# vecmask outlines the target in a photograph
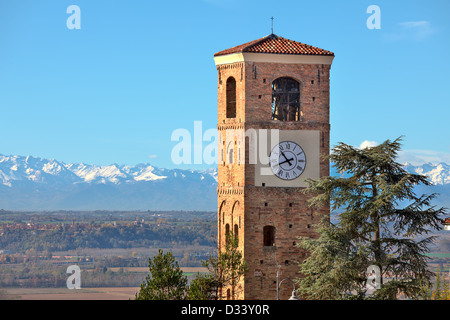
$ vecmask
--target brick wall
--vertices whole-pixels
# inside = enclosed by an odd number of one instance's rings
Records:
[[[249,268],[244,280],[235,289],[238,299],[276,299],[276,274],[280,272],[280,280],[287,278],[294,279],[299,276],[298,265],[305,257],[306,253],[295,246],[299,236],[315,237],[313,224],[319,221],[320,216],[329,214],[328,208],[313,211],[307,204],[307,196],[301,193],[302,188],[282,188],[254,186],[255,165],[249,164],[248,141],[239,147],[239,139],[234,137],[226,139],[227,130],[269,129],[292,130],[319,130],[321,134],[320,152],[325,155],[329,153],[329,79],[330,65],[265,63],[240,62],[232,64],[218,66],[218,129],[223,141],[219,141],[219,150],[224,156],[219,155],[218,176],[218,230],[219,248],[223,247],[225,227],[228,224],[233,232],[236,224],[239,237],[239,244]],[[300,109],[302,113],[302,122],[284,122],[272,120],[272,82],[279,77],[291,77],[300,82]],[[236,81],[236,118],[226,118],[226,80],[232,76]],[[276,230],[275,237],[275,246],[269,247],[263,244],[263,226],[274,226]],[[281,287],[281,299],[288,299],[292,292],[292,284],[286,280]],[[329,175],[329,163],[322,159],[320,168],[321,176]],[[239,152],[245,152],[245,163],[237,163]],[[232,163],[230,163],[230,147],[234,150]]]

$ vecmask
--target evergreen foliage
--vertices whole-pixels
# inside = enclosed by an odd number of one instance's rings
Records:
[[[160,248],[157,256],[149,259],[149,269],[150,273],[147,275],[145,280],[141,285],[139,293],[136,293],[135,300],[181,300],[185,298],[187,286],[187,280],[171,252],[164,253]]]
[[[242,290],[239,284],[240,281],[248,269],[247,265],[239,248],[239,239],[231,232],[226,235],[225,248],[222,250],[217,250],[216,254],[211,254],[208,260],[204,261],[204,266],[208,269],[209,273],[205,274],[198,274],[196,278],[191,282],[190,298],[200,300],[216,300],[226,297],[225,289],[230,289],[230,299],[234,299]]]
[[[149,264],[150,274],[146,276],[146,281],[142,283],[139,294],[136,294],[136,300],[180,300],[184,299],[195,300],[215,300],[222,299],[224,295],[222,291],[225,288],[230,288],[231,295],[230,298],[234,298],[242,288],[238,285],[242,277],[248,269],[238,245],[239,243],[238,238],[231,233],[227,235],[225,248],[210,255],[209,259],[203,262],[203,266],[208,269],[208,273],[198,273],[188,286],[187,283],[187,278],[183,276],[182,272],[171,253],[163,254],[162,250],[159,250],[159,254],[153,260],[149,258]]]
[[[309,187],[305,189],[305,193],[314,195],[310,202],[311,206],[330,206],[332,218],[326,217],[315,226],[319,237],[314,239],[300,238],[299,246],[307,250],[310,255],[300,266],[301,277],[297,279],[300,294],[309,299],[395,299],[400,293],[409,298],[418,298],[423,282],[429,281],[432,274],[427,268],[428,256],[428,246],[435,238],[428,233],[433,230],[442,230],[441,219],[446,210],[443,208],[436,209],[431,203],[436,194],[416,196],[413,188],[419,184],[430,185],[426,176],[408,173],[396,160],[401,144],[401,137],[393,141],[387,140],[378,146],[359,149],[340,142],[332,151],[328,158],[341,175],[337,177],[324,177],[318,180],[308,180]],[[366,269],[371,265],[378,266],[381,272],[381,288],[372,293],[368,290]]]

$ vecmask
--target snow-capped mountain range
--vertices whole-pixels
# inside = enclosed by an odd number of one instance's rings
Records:
[[[68,164],[53,159],[49,160],[30,156],[8,156],[0,155],[0,209],[19,210],[98,210],[216,210],[217,202],[217,168],[202,171],[196,170],[166,169],[153,167],[149,164],[139,164],[135,166],[130,166],[114,164],[106,166],[102,166],[78,163]],[[436,192],[440,194],[438,204],[450,207],[450,165],[445,163],[416,165],[406,163],[405,167],[408,172],[427,175],[434,186],[420,188],[418,192],[431,193]]]
[[[184,178],[188,175],[195,176],[202,180],[206,177],[212,177],[217,183],[217,171],[214,169],[204,171],[186,170],[180,170],[176,169],[172,170],[156,168],[148,164],[139,164],[133,167],[114,164],[107,166],[89,165],[80,163],[74,164],[67,164],[52,159],[50,160],[29,156],[25,157],[21,156],[6,156],[0,155],[0,184],[11,187],[14,182],[21,181],[32,181],[38,183],[43,183],[54,182],[55,179],[69,183],[98,183],[105,184],[110,183],[115,184],[145,181],[155,181],[178,176]]]
[[[216,205],[217,169],[212,169],[200,171],[196,170],[168,169],[157,168],[147,164],[139,164],[135,166],[130,166],[114,164],[106,166],[91,165],[79,163],[67,164],[53,159],[49,160],[30,156],[8,156],[0,155],[0,208],[12,210],[52,210],[63,209],[94,210],[98,209],[113,210],[214,210]]]
[[[411,173],[415,173],[427,176],[431,182],[435,185],[443,185],[450,184],[450,165],[445,163],[441,163],[435,164],[427,163],[419,166],[415,166],[406,162],[405,167],[406,170]]]

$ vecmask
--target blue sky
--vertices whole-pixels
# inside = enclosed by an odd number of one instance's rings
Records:
[[[450,18],[450,4],[449,0],[407,1],[356,0],[352,1],[298,1],[231,0],[159,1],[49,0],[43,1],[1,0],[0,5],[0,155],[30,155],[70,162],[80,162],[103,165],[148,163],[165,168],[182,167],[171,162],[171,151],[177,142],[171,141],[172,132],[180,127],[193,132],[194,121],[202,121],[203,132],[217,127],[217,79],[213,56],[215,52],[259,38],[270,34],[270,16],[274,17],[274,34],[332,51],[336,54],[331,73],[331,145],[342,142],[358,146],[365,141],[378,143],[404,135],[402,160],[420,161],[450,161],[450,79]],[[81,29],[69,30],[65,24],[70,15],[66,11],[70,5],[78,5],[81,11]],[[365,24],[370,15],[366,11],[371,4],[379,6],[381,14],[381,29],[369,30]],[[199,169],[206,165],[190,165]]]

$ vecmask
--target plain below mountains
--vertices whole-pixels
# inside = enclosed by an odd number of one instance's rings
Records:
[[[44,159],[30,156],[6,156],[0,155],[0,209],[11,210],[212,210],[217,210],[217,169],[199,170],[165,169],[153,167],[149,164],[139,164],[135,166],[117,165],[102,166],[85,164],[66,164],[60,161]],[[439,193],[435,201],[436,205],[450,208],[450,165],[443,163],[434,164],[428,163],[418,166],[405,163],[405,168],[410,172],[427,175],[433,184],[432,186],[421,186],[416,189],[417,193]]]

